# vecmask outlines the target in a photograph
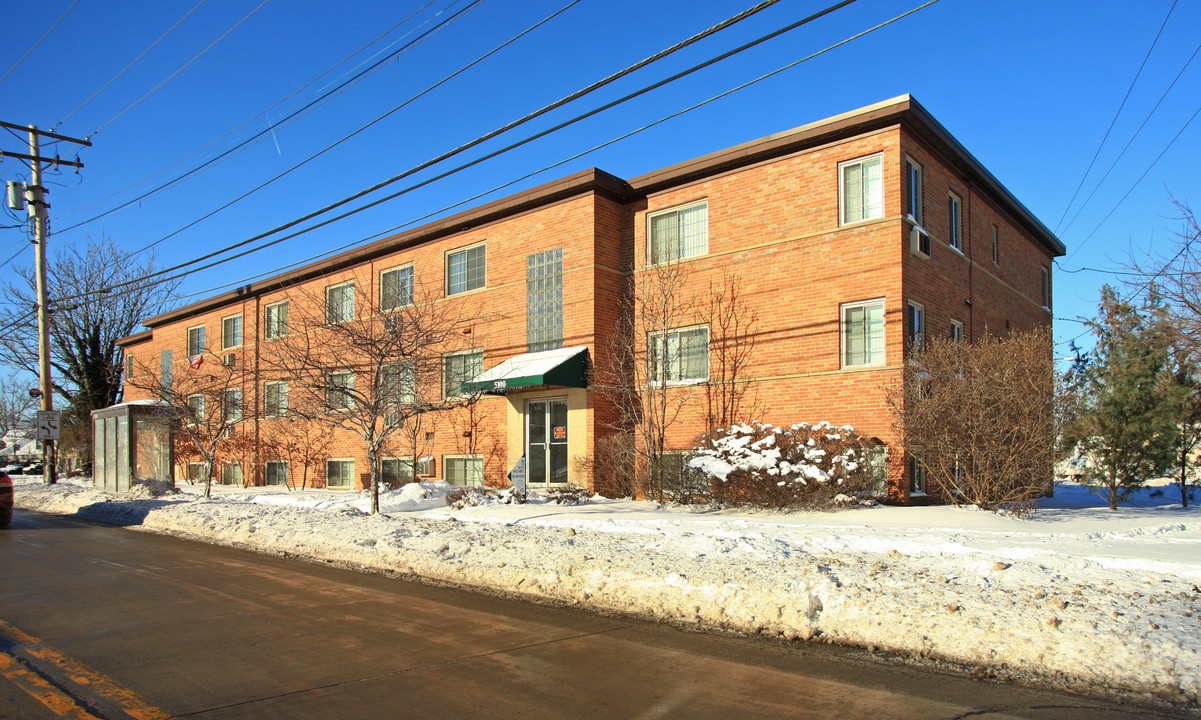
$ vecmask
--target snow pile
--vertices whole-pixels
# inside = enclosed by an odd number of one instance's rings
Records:
[[[393,571],[553,601],[792,639],[833,641],[910,655],[930,656],[992,668],[1195,702],[1201,692],[1201,637],[1197,632],[1201,576],[1201,512],[1142,494],[1136,504],[1112,513],[1077,487],[1063,487],[1027,519],[953,507],[861,508],[835,513],[777,513],[660,506],[649,502],[598,500],[562,507],[535,493],[527,504],[492,504],[450,509],[443,498],[452,489],[441,483],[413,484],[383,496],[384,515],[368,516],[369,497],[358,493],[215,487],[212,501],[201,500],[189,486],[183,495],[149,500],[114,498],[73,482],[50,486],[18,480],[16,499],[20,507],[82,516],[249,547]]]

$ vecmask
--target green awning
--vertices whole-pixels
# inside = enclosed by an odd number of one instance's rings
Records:
[[[469,393],[480,392],[502,394],[517,388],[539,386],[587,388],[588,350],[585,346],[572,347],[524,354],[510,358],[487,370],[461,386],[462,391]]]

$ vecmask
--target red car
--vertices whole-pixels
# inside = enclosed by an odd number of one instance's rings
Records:
[[[11,522],[13,511],[13,486],[11,478],[4,472],[0,470],[0,527],[7,527]]]

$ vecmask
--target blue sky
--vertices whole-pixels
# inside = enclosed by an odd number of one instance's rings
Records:
[[[107,234],[132,251],[157,241],[308,157],[555,11],[568,1],[361,0],[352,6],[303,0],[149,1],[43,0],[7,7],[8,40],[0,51],[0,119],[94,140],[80,154],[86,168],[49,176],[53,248]],[[1069,250],[1054,273],[1056,329],[1060,356],[1083,328],[1074,318],[1092,315],[1102,283],[1117,281],[1131,256],[1166,249],[1179,229],[1172,197],[1201,209],[1201,119],[1192,122],[1120,206],[1116,204],[1199,109],[1201,58],[1189,66],[1082,212],[1076,212],[1198,46],[1201,5],[1182,1],[1175,7],[1075,203],[1066,209],[1173,2],[941,2],[733,95],[468,204],[472,205],[594,165],[624,178],[910,92],[1063,241]],[[262,232],[378,182],[511,121],[749,7],[751,2],[581,0],[545,25],[327,154],[158,246],[159,264],[175,264]],[[566,158],[820,50],[919,5],[917,1],[863,0],[695,75],[467,171],[267,250],[186,277],[179,294],[194,299],[394,228]],[[461,157],[473,158],[748,41],[826,7],[821,3],[785,0],[744,22]],[[462,14],[357,83],[243,149],[173,187],[91,222],[72,227],[156,187],[278,121],[346,78],[462,9]],[[0,229],[0,261],[20,252],[11,265],[32,264],[26,232]],[[95,98],[82,104],[190,11],[174,30]],[[0,160],[0,179],[26,179],[27,171],[17,162]],[[5,135],[0,149],[23,151],[21,138]],[[18,61],[66,11],[65,17],[18,66]],[[50,150],[72,158],[77,149],[62,143]]]

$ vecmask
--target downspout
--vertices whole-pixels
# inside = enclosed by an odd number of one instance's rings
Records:
[[[260,369],[259,365],[260,357],[260,327],[261,295],[255,294],[255,307],[254,326],[255,330],[254,343],[254,369],[253,373],[255,406],[254,411],[254,428],[255,432],[254,457],[256,471],[263,466],[260,455],[261,446],[260,435],[260,424],[261,406],[260,389],[262,385],[259,375]],[[262,478],[265,486],[265,470]]]
[[[968,217],[967,222],[968,229],[967,236],[969,240],[969,278],[969,291],[967,300],[968,310],[968,334],[967,341],[971,343],[974,339],[974,268],[976,261],[976,257],[973,228],[974,189],[969,180],[967,184],[967,193],[968,197],[967,208]]]

